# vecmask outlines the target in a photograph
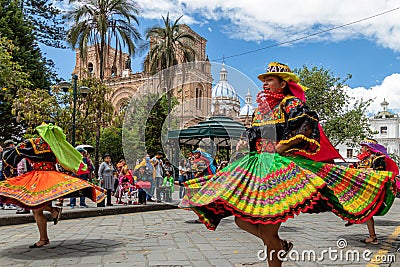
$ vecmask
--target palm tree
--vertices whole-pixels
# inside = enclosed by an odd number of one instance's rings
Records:
[[[76,8],[67,13],[67,18],[75,22],[68,31],[67,40],[69,44],[71,44],[74,49],[79,46],[81,59],[85,62],[87,51],[87,47],[93,45],[95,46],[99,61],[100,80],[103,81],[104,77],[104,62],[109,48],[114,41],[115,49],[121,51],[123,46],[127,46],[129,55],[135,54],[135,42],[141,39],[140,34],[134,25],[139,25],[137,17],[139,10],[135,2],[127,0],[70,0],[69,3],[77,3]]]
[[[195,61],[196,54],[194,49],[191,46],[196,39],[193,35],[178,23],[182,16],[177,19],[172,23],[170,20],[168,13],[166,17],[162,16],[164,27],[156,26],[147,30],[146,39],[150,41],[150,46],[149,53],[144,63],[144,71],[149,74],[154,74],[163,70],[164,75],[167,87],[168,107],[168,114],[171,110],[171,93],[170,93],[172,82],[173,72],[172,66],[183,63]],[[170,128],[170,120],[168,120],[168,128]]]
[[[173,24],[170,20],[168,13],[166,18],[162,16],[164,27],[156,26],[147,30],[146,39],[150,41],[150,50],[145,62],[144,65],[145,73],[154,74],[159,71],[169,68],[180,63],[191,62],[195,60],[195,51],[191,46],[190,41],[195,41],[195,37],[190,32],[186,31],[182,28],[182,24],[177,24],[182,17],[181,15]]]
[[[81,60],[86,61],[87,46],[94,45],[99,59],[99,63],[100,81],[103,82],[104,78],[104,64],[106,56],[113,41],[117,52],[122,50],[122,46],[127,46],[129,55],[133,55],[135,51],[135,42],[141,39],[140,34],[134,25],[139,25],[137,17],[139,10],[135,2],[128,0],[71,0],[68,2],[76,4],[76,8],[67,13],[67,18],[74,22],[70,29],[68,30],[67,41],[71,44],[73,48],[79,47]],[[95,160],[96,176],[99,165],[99,154],[100,128],[102,125],[102,111],[99,100],[97,111],[95,154]]]

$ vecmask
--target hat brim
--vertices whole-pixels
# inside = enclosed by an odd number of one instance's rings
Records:
[[[375,153],[379,153],[385,155],[385,156],[389,156],[387,151],[385,147],[379,144],[368,143],[366,142],[361,142],[360,145],[363,146],[367,146],[371,151]]]
[[[300,80],[298,76],[296,74],[288,72],[267,72],[269,73],[265,73],[258,75],[258,79],[263,82],[266,76],[278,76],[282,78],[283,80],[288,81],[292,81],[296,83],[298,83]]]

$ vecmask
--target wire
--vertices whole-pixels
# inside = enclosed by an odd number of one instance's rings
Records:
[[[299,41],[300,40],[306,39],[310,37],[335,30],[341,28],[347,27],[347,26],[362,22],[376,17],[381,16],[386,14],[400,9],[400,7],[397,7],[390,10],[386,11],[364,18],[348,23],[338,26],[330,28],[329,29],[310,34],[305,36],[293,39],[283,42],[268,46],[248,51],[228,56],[224,56],[224,57],[213,60],[214,61],[226,60],[227,58],[231,58],[240,56],[252,53],[271,48]]]

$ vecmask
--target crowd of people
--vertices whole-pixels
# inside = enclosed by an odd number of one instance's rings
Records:
[[[227,162],[223,161],[219,166],[209,155],[209,160],[202,155],[207,153],[196,150],[190,153],[187,158],[181,160],[178,166],[174,166],[165,156],[161,151],[156,152],[154,156],[148,154],[133,167],[128,166],[125,160],[121,159],[117,164],[112,164],[112,159],[110,154],[103,155],[103,161],[99,168],[98,175],[101,185],[107,192],[107,206],[113,206],[113,197],[116,198],[115,204],[131,204],[126,202],[127,198],[129,202],[134,193],[137,204],[147,204],[147,202],[171,202],[175,187],[179,187],[179,199],[183,198],[185,194],[185,190],[184,183],[193,178],[215,173],[216,169],[222,166],[226,166]]]

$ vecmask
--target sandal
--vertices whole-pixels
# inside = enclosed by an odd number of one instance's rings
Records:
[[[345,227],[348,227],[353,225],[355,223],[347,222],[345,225]]]
[[[57,216],[55,217],[53,217],[53,219],[54,225],[58,224],[59,221],[61,217],[62,212],[62,208],[55,208],[55,210],[51,213],[54,214],[52,213],[57,212]]]
[[[379,243],[377,239],[377,236],[376,235],[372,235],[371,237],[371,234],[368,238],[360,240],[359,241],[365,244],[367,244],[378,245]]]
[[[38,242],[37,242],[32,245],[28,247],[30,248],[39,248],[44,246],[48,246],[50,244],[49,239],[44,240],[40,239],[39,242],[41,241],[44,242],[42,245],[37,245]]]
[[[291,242],[289,242],[285,240],[281,240],[282,245],[282,249],[286,252],[283,254],[282,253],[282,258],[285,258],[290,251],[293,247],[293,243]]]

